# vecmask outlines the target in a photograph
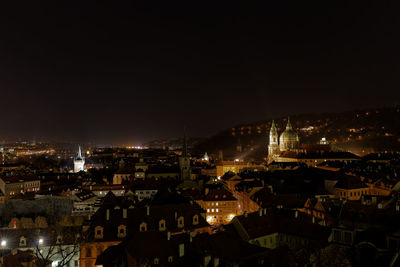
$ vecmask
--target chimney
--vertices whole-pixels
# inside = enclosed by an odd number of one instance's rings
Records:
[[[106,211],[106,220],[108,221],[110,216],[110,212],[108,208]]]
[[[179,244],[179,257],[183,257],[184,255],[184,244],[182,243],[183,244]]]
[[[168,230],[167,235],[167,240],[170,240],[171,234]]]
[[[150,206],[146,206],[146,212],[147,216],[150,216]]]

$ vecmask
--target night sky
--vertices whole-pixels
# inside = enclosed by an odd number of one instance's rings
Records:
[[[400,48],[398,7],[392,6],[336,5],[329,8],[307,5],[304,0],[293,4],[283,1],[262,1],[270,4],[207,3],[202,1],[188,1],[184,4],[158,3],[148,0],[146,6],[120,1],[102,2],[76,8],[60,8],[53,6],[22,6],[0,9],[0,89],[1,109],[0,140],[23,138],[27,139],[129,144],[136,144],[157,138],[178,137],[186,125],[190,136],[209,136],[224,128],[247,122],[259,121],[277,116],[310,112],[341,111],[369,107],[392,106],[400,102],[399,84]]]

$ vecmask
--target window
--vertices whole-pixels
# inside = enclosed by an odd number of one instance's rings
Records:
[[[157,258],[155,258],[153,262],[155,263],[153,264],[159,264],[159,259]]]
[[[178,218],[178,226],[179,228],[183,228],[184,226],[184,219],[182,216]]]
[[[166,229],[166,221],[163,219],[159,221],[159,231],[165,231]]]
[[[194,215],[193,218],[193,225],[197,225],[199,221],[199,219],[198,215]]]
[[[96,239],[100,239],[103,238],[103,227],[99,226],[96,226],[95,229],[95,237]]]
[[[119,226],[118,227],[118,238],[122,238],[126,236],[126,227],[125,225],[121,225]]]
[[[26,246],[26,238],[22,236],[20,239],[20,244],[18,245],[22,246]]]
[[[144,232],[147,231],[147,225],[144,221],[142,224],[141,222],[139,229],[140,227],[139,231],[140,229],[140,232]]]
[[[173,262],[173,257],[171,256],[168,257],[168,262],[171,263]]]

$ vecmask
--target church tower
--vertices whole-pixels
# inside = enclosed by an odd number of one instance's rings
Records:
[[[85,161],[84,157],[82,157],[81,151],[81,147],[79,146],[77,157],[74,160],[74,173],[81,172],[79,171],[84,171],[84,167]]]
[[[274,157],[276,157],[279,153],[278,134],[278,132],[274,121],[272,121],[269,137],[268,154],[268,161],[271,162],[273,161]]]
[[[186,129],[184,132],[184,136],[182,153],[181,157],[179,159],[179,165],[181,173],[181,180],[189,180],[191,179],[191,175],[190,158],[188,155],[187,150],[187,146]]]

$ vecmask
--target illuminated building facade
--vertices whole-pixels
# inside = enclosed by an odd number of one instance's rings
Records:
[[[205,197],[202,201],[199,201],[199,203],[206,212],[206,219],[209,224],[217,225],[222,224],[226,224],[230,222],[239,212],[238,201],[232,194],[232,193],[222,187],[221,189],[212,189],[208,191]]]
[[[268,158],[269,162],[276,160],[282,152],[288,152],[297,151],[299,148],[299,136],[294,130],[291,124],[289,118],[288,120],[285,131],[281,134],[279,138],[279,143],[278,140],[278,132],[274,120],[272,123],[270,131],[270,136],[268,148]]]

